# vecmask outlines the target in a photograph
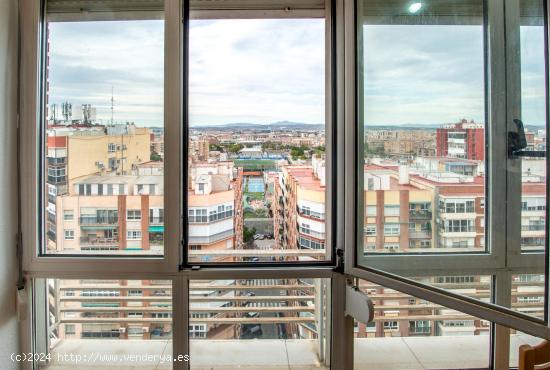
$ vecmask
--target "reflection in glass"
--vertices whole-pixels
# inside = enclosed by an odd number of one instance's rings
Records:
[[[358,45],[359,49],[359,121],[364,129],[363,152],[361,158],[364,162],[363,184],[364,226],[363,248],[357,253],[360,261],[368,254],[386,254],[439,252],[485,252],[485,144],[484,71],[484,35],[482,11],[483,1],[474,2],[467,8],[457,1],[426,2],[412,12],[404,2],[390,2],[385,5],[363,0],[359,5]]]
[[[490,325],[487,321],[390,289],[359,279],[359,288],[373,300],[375,311],[374,322],[367,324],[355,322],[354,358],[354,369],[394,369],[398,368],[409,369],[445,369],[488,368],[490,353]],[[460,291],[467,295],[475,296],[484,290],[478,282],[486,281],[489,277],[478,277],[439,276],[420,279],[425,280],[431,279],[436,284],[445,285],[455,292]]]
[[[544,16],[543,1],[537,0],[535,1],[520,1],[520,38],[521,108],[521,118],[526,130],[527,150],[540,151],[546,151],[546,109],[544,35]],[[546,230],[546,158],[525,157],[521,159],[522,181],[521,208],[521,250],[525,252],[544,251]]]

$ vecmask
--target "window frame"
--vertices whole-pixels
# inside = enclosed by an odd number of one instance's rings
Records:
[[[356,81],[355,62],[355,0],[333,0],[328,17],[334,26],[330,29],[331,41],[329,50],[333,51],[328,61],[334,85],[325,92],[334,109],[330,114],[333,124],[327,131],[344,133],[334,137],[335,149],[329,152],[334,167],[327,178],[327,189],[334,189],[331,199],[338,207],[333,206],[327,214],[327,235],[333,240],[332,251],[337,256],[331,263],[295,266],[288,264],[265,266],[255,263],[243,267],[236,264],[209,266],[201,265],[199,269],[192,269],[197,264],[181,265],[181,251],[186,249],[178,236],[185,232],[187,210],[181,204],[183,178],[187,175],[186,165],[180,171],[165,171],[165,196],[175,200],[164,204],[165,234],[165,253],[163,258],[119,257],[46,256],[37,254],[39,201],[38,180],[38,133],[39,82],[40,38],[42,33],[40,0],[31,0],[20,3],[22,55],[20,66],[21,104],[20,114],[21,136],[22,181],[21,192],[29,195],[22,198],[22,230],[24,270],[29,279],[27,283],[29,298],[36,300],[41,290],[40,283],[32,278],[61,278],[166,279],[172,282],[173,327],[189,328],[189,281],[204,279],[331,278],[330,327],[326,336],[332,340],[329,351],[332,368],[353,368],[353,320],[345,314],[345,288],[349,277],[340,272],[366,279],[378,284],[504,325],[519,327],[523,331],[544,337],[549,335],[549,328],[520,315],[411,281],[405,278],[417,271],[404,266],[401,271],[405,277],[389,274],[375,270],[358,268],[355,263],[356,227],[353,221],[357,216],[356,210],[358,206],[355,180],[359,165],[355,155],[356,130],[355,123],[355,87]],[[165,167],[178,168],[184,156],[182,141],[186,134],[181,125],[186,108],[187,87],[184,83],[188,51],[186,46],[188,10],[181,0],[165,0],[165,152]],[[29,319],[22,322],[22,351],[27,352],[48,352],[43,343],[32,344],[31,333],[35,333],[31,319],[35,315],[26,315]],[[481,253],[482,260],[468,269],[467,274],[484,274],[487,268],[499,267],[506,256],[501,253]],[[502,302],[510,290],[505,278],[511,273],[530,273],[527,265],[497,272],[495,280],[501,283],[495,293],[496,300]],[[188,329],[173,331],[173,355],[189,353]],[[504,41],[498,34],[503,25],[494,19],[489,25],[496,43],[503,46]],[[498,325],[493,330],[498,334],[496,347],[507,341],[507,329]],[[409,256],[411,266],[427,258],[427,265],[442,256]],[[395,265],[395,256],[380,256],[379,260],[390,266]],[[492,243],[505,241],[503,235],[489,234]],[[488,6],[503,11],[496,0],[488,0]],[[495,58],[503,58],[504,49],[494,48]],[[503,135],[507,130],[495,127],[491,135]],[[501,88],[504,80],[495,79],[493,89]],[[504,121],[505,117],[496,109],[491,115]],[[472,256],[457,254],[448,257],[463,260]],[[492,208],[490,216],[499,219],[499,209]],[[174,369],[188,368],[189,364],[175,363]],[[492,186],[502,195],[502,189],[495,185],[497,179],[493,179]],[[491,191],[488,205],[498,197]],[[84,17],[89,20],[96,16],[88,12]],[[215,17],[213,11],[207,11],[204,16]],[[443,266],[438,264],[437,272],[444,273]],[[75,19],[75,15],[68,14],[66,20]],[[140,19],[141,14],[134,14],[132,19]]]
[[[266,262],[219,262],[189,261],[190,248],[187,242],[189,233],[188,191],[182,189],[183,206],[182,219],[182,227],[183,231],[180,269],[225,268],[234,268],[253,267],[258,268],[281,267],[285,268],[297,266],[310,267],[334,267],[338,264],[337,257],[337,249],[342,249],[336,239],[338,214],[342,212],[338,207],[340,195],[339,190],[344,184],[343,178],[337,175],[344,162],[338,155],[344,136],[336,134],[343,125],[343,109],[339,109],[339,105],[337,101],[337,92],[343,90],[343,76],[337,65],[338,53],[340,52],[337,37],[337,28],[341,27],[337,12],[337,4],[342,0],[323,0],[324,8],[309,8],[303,5],[281,9],[281,5],[268,2],[258,5],[247,5],[243,2],[242,8],[238,7],[223,8],[223,5],[215,4],[211,7],[205,4],[206,9],[197,9],[189,6],[189,1],[184,2],[183,20],[185,32],[183,49],[184,53],[183,64],[184,68],[183,83],[183,126],[182,131],[183,153],[189,153],[189,73],[188,57],[189,49],[189,21],[195,19],[238,19],[317,18],[325,18],[325,146],[327,155],[325,159],[326,167],[325,206],[325,238],[324,243],[325,259],[316,261]],[[184,165],[183,172],[183,178],[188,177],[189,166]]]
[[[168,11],[180,0],[165,0],[164,11],[99,12],[63,13],[55,13],[46,18],[45,1],[31,0],[20,7],[21,19],[21,42],[23,51],[20,64],[20,136],[25,140],[20,140],[21,172],[21,192],[28,195],[21,200],[23,270],[36,275],[52,273],[56,271],[73,272],[84,271],[106,273],[117,268],[122,272],[129,273],[133,271],[162,272],[178,272],[180,256],[180,226],[178,220],[180,216],[180,187],[181,179],[177,171],[164,171],[164,198],[173,200],[164,204],[165,214],[165,227],[164,254],[156,256],[144,255],[111,255],[107,256],[99,254],[47,254],[43,252],[44,205],[46,195],[42,190],[46,174],[44,170],[45,157],[42,157],[44,134],[43,128],[46,42],[45,37],[47,22],[163,19],[164,13],[164,121],[166,158],[164,167],[173,168],[179,165],[180,144],[177,138],[179,138],[182,107],[180,103],[181,95],[180,45],[183,35],[179,12]]]
[[[197,269],[189,267],[184,269],[181,263],[182,241],[178,235],[185,236],[183,226],[187,211],[182,205],[182,187],[188,166],[180,166],[184,157],[182,141],[184,130],[181,124],[186,107],[187,89],[184,80],[188,52],[186,42],[188,24],[184,20],[188,12],[183,0],[165,0],[165,62],[164,66],[165,154],[165,167],[179,170],[164,172],[165,196],[174,200],[164,204],[165,236],[165,253],[163,257],[106,256],[88,257],[76,255],[40,255],[36,247],[39,242],[39,204],[40,196],[38,155],[42,147],[40,143],[39,115],[41,83],[42,39],[44,29],[42,0],[31,0],[20,3],[22,56],[20,62],[20,120],[21,124],[20,139],[21,169],[21,192],[30,195],[22,200],[22,268],[27,279],[26,292],[30,302],[44,301],[44,278],[103,279],[117,279],[140,280],[159,279],[170,280],[172,284],[172,327],[188,328],[189,322],[189,280],[248,279],[329,278],[332,293],[326,314],[331,324],[327,329],[327,338],[341,337],[344,333],[344,301],[345,279],[334,271],[335,260],[322,265],[303,266],[279,265],[275,267],[252,265],[240,267],[235,264]],[[48,353],[48,344],[40,339],[47,337],[46,312],[30,304],[26,320],[20,321],[22,350]],[[331,24],[338,25],[325,32],[330,36],[329,50],[336,46],[335,35],[343,40],[343,0],[326,1],[330,10],[323,14]],[[69,13],[55,16],[55,21],[100,20],[114,20],[113,14],[86,12],[79,14]],[[172,344],[174,356],[189,354],[188,330],[174,330]],[[348,360],[345,354],[349,352],[346,348],[329,343],[328,348],[321,348],[334,368]],[[329,130],[337,132],[336,124],[343,128],[343,111],[334,109],[330,114],[335,123]],[[336,60],[343,61],[343,49],[330,55],[327,65],[336,70]],[[329,89],[325,95],[331,106],[336,106],[336,93]],[[338,90],[343,91],[343,78],[335,79],[336,71],[330,70],[332,78],[338,81]],[[128,14],[127,19],[145,19],[144,15],[137,12]],[[188,369],[189,363],[175,362],[174,369]],[[332,151],[331,160],[344,163],[343,157]],[[334,228],[327,228],[327,234],[342,235]],[[281,16],[287,16],[288,10],[272,10]],[[327,188],[333,187],[333,179],[328,175]],[[303,8],[290,11],[298,16],[303,13]],[[338,76],[343,77],[343,65],[338,67]],[[262,10],[253,13],[244,12],[246,16],[262,14]],[[343,186],[338,188],[338,200],[343,194]],[[337,207],[336,212],[343,215],[343,207]],[[341,218],[337,225],[344,225]],[[335,215],[330,222],[339,219]],[[343,142],[343,137],[338,137],[339,142]],[[343,165],[338,172],[343,174]],[[329,223],[330,213],[325,220]],[[336,256],[336,246],[332,250]],[[208,16],[215,14],[209,11]]]
[[[541,256],[523,254],[519,263],[506,264],[507,259],[519,253],[505,248],[494,248],[481,252],[464,253],[448,252],[441,253],[369,254],[368,259],[376,262],[366,267],[358,264],[358,246],[362,245],[365,204],[362,196],[363,182],[363,163],[358,154],[362,153],[363,127],[357,123],[359,117],[358,92],[364,88],[359,77],[357,56],[363,53],[357,34],[360,19],[356,16],[359,0],[346,1],[346,17],[345,64],[347,69],[355,72],[347,74],[345,96],[346,146],[346,178],[352,179],[346,185],[346,219],[355,220],[346,224],[345,273],[395,290],[437,303],[492,322],[495,343],[493,348],[509,348],[508,326],[542,338],[550,339],[547,315],[549,305],[548,298],[548,263],[539,269],[546,277],[546,290],[545,321],[502,307],[511,295],[511,274],[523,274],[533,271],[533,266],[541,265],[535,260]],[[506,83],[519,76],[518,71],[505,68],[506,50],[515,45],[504,37],[504,28],[509,26],[512,11],[505,13],[504,8],[513,10],[519,14],[518,0],[484,0],[486,91],[486,137],[491,145],[491,150],[486,150],[487,177],[485,187],[487,202],[491,207],[484,207],[487,245],[507,245],[506,225],[512,222],[505,217],[509,210],[501,199],[510,199],[518,189],[507,186],[510,176],[502,167],[502,158],[507,158],[507,131],[516,129],[511,127],[513,114],[502,97],[501,91],[506,91]],[[456,270],[459,265],[463,274],[485,275],[489,272],[493,277],[493,303],[486,303],[411,280],[420,271],[427,275],[447,274]],[[493,350],[493,364],[507,366],[508,351],[503,351],[497,356]],[[548,9],[545,9],[545,31],[548,35]],[[548,76],[548,50],[546,50],[546,73]],[[489,122],[508,122],[508,126],[493,124]],[[521,210],[521,198],[516,206]],[[546,260],[549,259],[547,242]],[[548,95],[548,77],[546,86]]]

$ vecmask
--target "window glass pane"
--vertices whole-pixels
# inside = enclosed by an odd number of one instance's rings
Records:
[[[355,321],[354,334],[354,369],[475,369],[488,368],[490,355],[490,325],[487,321],[411,296],[375,284],[364,280],[359,280],[359,289],[368,294],[373,301],[375,310],[374,322],[366,324]],[[461,282],[463,289],[468,289],[461,278],[448,276],[429,277],[434,281]],[[470,282],[469,292],[475,296],[476,282]]]
[[[161,1],[156,3],[159,11],[140,12],[142,20],[128,20],[128,12],[102,12],[102,17],[111,17],[116,20],[77,21],[74,16],[71,21],[56,21],[60,14],[47,14],[47,51],[45,67],[46,82],[44,118],[44,247],[42,252],[47,254],[110,255],[114,254],[163,255],[164,228],[161,213],[163,209],[163,163],[164,35],[163,6]],[[74,230],[74,239],[62,238],[65,229]],[[64,4],[52,0],[52,12]],[[140,239],[129,237],[141,232]]]
[[[463,1],[391,2],[382,3],[365,0],[358,3],[358,118],[364,133],[361,142],[360,160],[364,162],[360,200],[367,211],[363,216],[364,236],[357,253],[359,264],[367,264],[369,254],[400,254],[459,252],[482,252],[486,250],[484,221],[485,167],[484,41],[483,0],[474,1],[465,6]],[[368,232],[373,225],[386,232],[370,236]],[[388,225],[392,225],[392,232],[387,233]]]
[[[521,118],[525,127],[527,144],[527,150],[546,151],[546,103],[544,36],[544,9],[542,0],[534,1],[520,1],[520,41],[521,105]],[[521,248],[523,252],[544,251],[546,231],[546,157],[522,157],[521,161],[522,179],[521,210]]]
[[[258,368],[265,366],[270,369],[301,369],[305,368],[328,369],[324,361],[329,341],[326,330],[331,324],[327,321],[326,310],[329,300],[330,279],[250,279],[246,280],[190,280],[190,317],[189,332],[191,365],[191,369],[232,368],[243,367]]]
[[[298,19],[197,19],[192,10],[189,34],[190,61],[189,82],[189,181],[188,186],[189,262],[273,262],[326,260],[330,254],[326,247],[326,226],[325,183],[326,179],[325,146],[325,22],[324,18]],[[191,1],[193,11],[202,5]]]
[[[512,309],[540,319],[544,319],[545,297],[545,279],[543,274],[520,274],[518,275],[512,275]]]
[[[532,336],[516,330],[511,330],[510,337],[510,368],[518,368],[519,364],[519,347],[522,345],[526,345],[535,346],[543,342],[543,339]]]
[[[118,364],[118,368],[152,368],[171,369],[173,364],[172,353],[172,284],[170,280],[99,280],[37,279],[36,283],[36,334],[37,344],[44,338],[47,345],[46,352],[50,357],[49,364],[39,366],[43,369],[79,368],[92,369],[104,369]]]

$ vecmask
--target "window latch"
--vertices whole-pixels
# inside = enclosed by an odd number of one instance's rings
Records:
[[[518,119],[514,119],[513,121],[516,125],[517,131],[508,131],[508,157],[511,159],[515,159],[519,157],[546,157],[546,151],[525,150],[528,145],[526,137],[525,132],[524,126],[522,121]]]

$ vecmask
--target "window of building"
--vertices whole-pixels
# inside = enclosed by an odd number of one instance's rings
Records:
[[[72,210],[64,210],[63,215],[63,220],[66,221],[73,221],[74,217],[74,211]]]
[[[385,224],[384,225],[384,235],[399,235],[400,231],[400,225],[396,223],[387,223]]]
[[[367,225],[365,231],[367,236],[375,236],[376,234],[376,225]]]
[[[384,216],[399,216],[400,212],[400,206],[398,205],[385,205],[384,208]]]
[[[366,208],[366,215],[369,216],[376,216],[377,211],[377,207],[374,205],[368,205]]]
[[[141,210],[132,209],[128,209],[130,210],[127,210],[127,220],[130,221],[136,221],[141,220]]]
[[[384,320],[383,325],[384,330],[388,330],[392,331],[399,330],[399,326],[398,321],[385,321]]]
[[[127,233],[127,240],[141,240],[142,236],[142,232],[138,230],[128,230]]]
[[[74,230],[64,230],[64,239],[67,240],[74,240]]]

